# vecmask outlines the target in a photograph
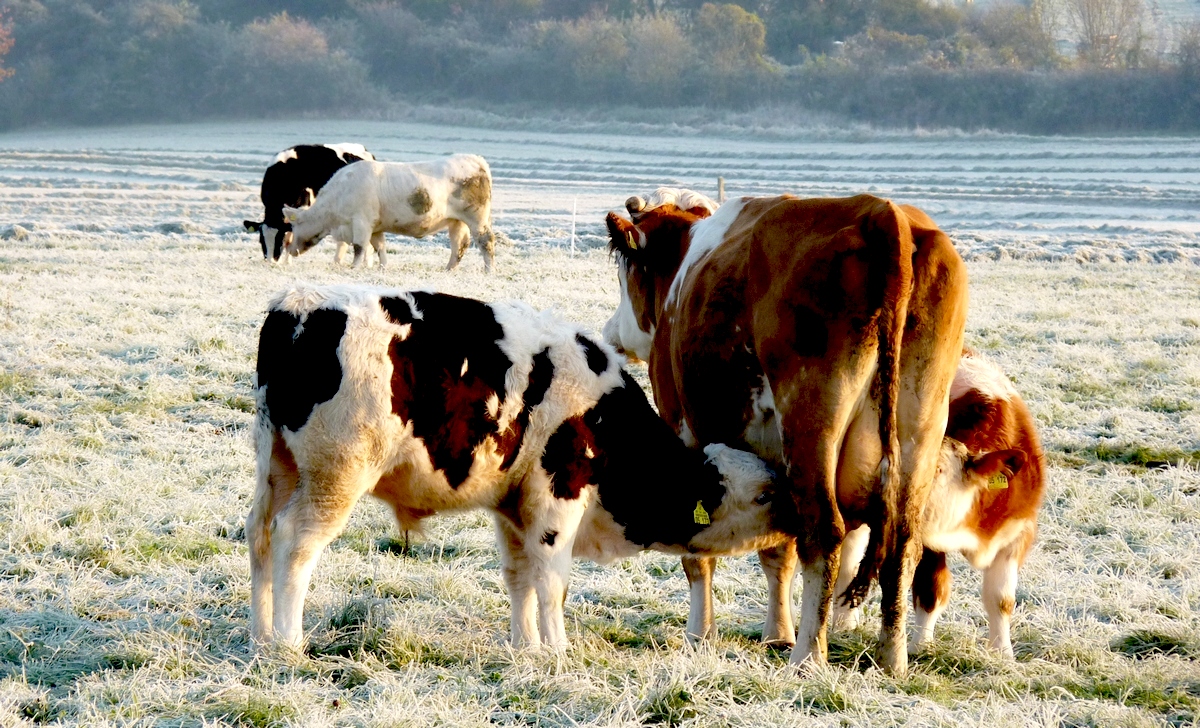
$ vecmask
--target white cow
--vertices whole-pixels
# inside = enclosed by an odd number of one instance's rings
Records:
[[[491,227],[491,178],[489,166],[483,158],[475,155],[459,154],[442,159],[412,163],[389,163],[366,161],[347,166],[335,173],[321,190],[312,205],[306,208],[284,207],[284,217],[292,226],[291,254],[297,255],[311,248],[327,235],[351,242],[355,248],[354,267],[360,265],[367,242],[376,250],[381,267],[387,264],[383,233],[387,232],[420,238],[446,228],[449,234],[451,251],[448,271],[458,266],[472,239],[484,255],[485,269],[492,271],[495,240]]]

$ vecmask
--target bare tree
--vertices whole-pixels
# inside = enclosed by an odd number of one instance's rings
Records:
[[[10,51],[14,43],[11,24],[7,22],[7,18],[0,14],[0,61]],[[13,69],[6,68],[0,65],[0,82],[15,73]]]
[[[1104,67],[1136,66],[1144,40],[1145,6],[1143,0],[1063,0],[1063,9],[1067,26],[1072,31],[1080,59],[1087,64]]]

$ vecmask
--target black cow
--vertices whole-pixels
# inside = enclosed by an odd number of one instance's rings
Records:
[[[318,145],[298,145],[281,151],[265,172],[261,187],[261,197],[265,210],[265,219],[259,222],[243,220],[244,227],[251,232],[258,232],[264,258],[277,262],[284,256],[290,236],[291,225],[284,220],[282,210],[283,206],[300,207],[310,205],[318,192],[335,172],[351,163],[364,160],[374,160],[374,156],[360,144],[343,143]],[[345,244],[339,241],[336,259],[340,260]]]

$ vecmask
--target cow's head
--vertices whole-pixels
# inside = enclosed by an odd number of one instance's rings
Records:
[[[290,220],[285,216],[276,214],[274,222],[242,220],[244,227],[249,231],[258,233],[261,246],[265,260],[277,263],[292,246],[293,228]],[[297,201],[299,207],[307,207],[312,205],[315,200],[315,194],[312,188],[306,188],[301,194]],[[273,217],[269,208],[266,217],[269,219]]]
[[[292,237],[290,224],[285,222],[279,227],[272,227],[264,221],[259,222],[243,220],[244,227],[250,232],[258,232],[260,244],[265,259],[272,262],[278,262],[290,243]]]
[[[297,208],[284,205],[282,212],[284,220],[291,231],[286,250],[291,254],[297,256],[312,248],[324,237],[325,231],[310,217],[306,218],[305,214],[309,208],[305,207]]]
[[[686,251],[691,225],[712,213],[705,206],[685,210],[668,203],[649,208],[641,197],[632,197],[625,203],[632,219],[628,220],[614,213],[609,213],[606,222],[610,238],[609,247],[617,260],[621,297],[617,310],[603,328],[604,340],[618,350],[640,359],[648,359],[653,334],[668,291]]]
[[[1005,449],[984,453],[972,453],[960,442],[948,437],[944,441],[935,490],[942,487],[947,495],[993,490],[1004,490],[1025,465],[1027,457],[1024,451],[1016,449]]]

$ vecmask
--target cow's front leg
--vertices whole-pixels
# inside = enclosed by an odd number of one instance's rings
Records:
[[[714,557],[682,556],[681,561],[690,586],[690,604],[685,636],[690,644],[715,636],[712,600],[712,581],[716,561]]]
[[[914,652],[932,638],[937,619],[948,604],[951,584],[951,574],[947,566],[945,553],[925,549],[914,573],[912,587],[915,628],[909,643],[909,651]]]
[[[563,649],[569,646],[565,631],[564,608],[569,582],[573,538],[567,539],[551,530],[543,533],[536,543],[526,545],[532,547],[531,561],[536,561],[538,575],[535,582],[538,604],[539,627],[542,643],[554,649]]]
[[[536,645],[540,642],[537,615],[538,604],[534,585],[534,573],[525,550],[524,536],[507,517],[498,514],[494,516],[503,575],[511,601],[511,643],[513,647],[520,648]]]
[[[758,551],[761,566],[768,583],[768,600],[762,639],[764,643],[777,646],[794,646],[795,632],[792,616],[791,597],[791,587],[798,560],[795,541],[792,540],[780,546]]]
[[[334,260],[335,266],[340,266],[345,264],[345,255],[352,245],[346,241],[339,239],[335,241],[337,246]]]
[[[365,221],[360,219],[355,219],[351,226],[351,242],[354,248],[354,258],[352,267],[357,268],[363,264],[365,254],[367,246],[371,244],[374,233],[373,226]]]
[[[983,589],[983,600],[989,623],[989,646],[1005,657],[1010,658],[1014,656],[1010,635],[1010,620],[1015,607],[1015,597],[1018,578],[1018,559],[1013,555],[1011,546],[999,553],[993,562],[984,572]]]
[[[375,251],[378,259],[378,264],[381,269],[386,267],[387,257],[384,234],[380,231],[372,235],[371,240],[371,244]]]

